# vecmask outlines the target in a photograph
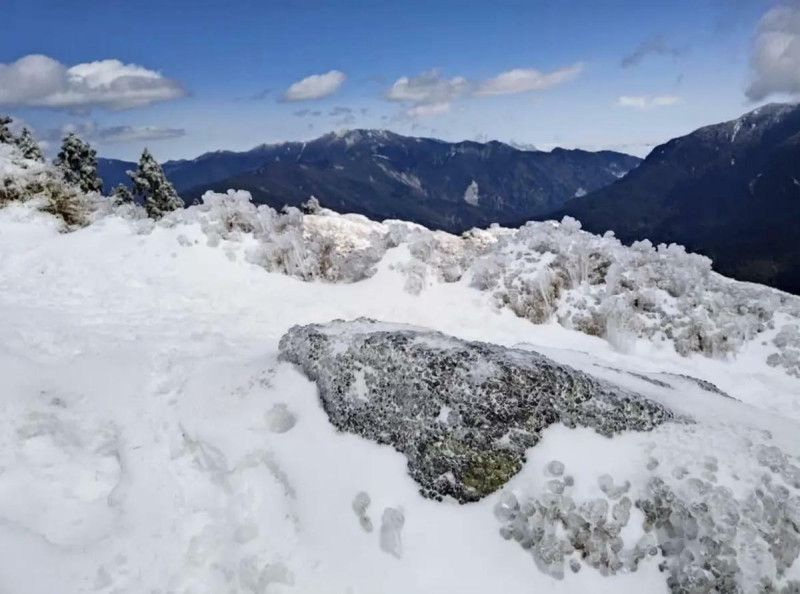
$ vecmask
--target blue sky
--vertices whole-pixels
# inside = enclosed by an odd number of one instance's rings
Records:
[[[245,150],[263,142],[313,138],[331,130],[356,127],[387,128],[403,133],[452,139],[496,139],[549,149],[553,146],[616,149],[643,155],[652,145],[705,124],[730,119],[765,101],[791,99],[796,93],[792,74],[783,75],[768,63],[755,73],[752,66],[764,24],[775,4],[764,0],[703,0],[668,2],[578,1],[452,1],[404,2],[330,1],[228,2],[145,0],[134,2],[2,0],[2,11],[13,25],[0,36],[0,110],[30,125],[42,140],[53,145],[64,130],[77,130],[96,144],[101,155],[133,159],[146,144],[161,159],[190,157],[219,148]],[[747,93],[759,76],[765,89]],[[798,10],[795,2],[786,8],[793,17]],[[323,77],[291,86],[315,74]]]

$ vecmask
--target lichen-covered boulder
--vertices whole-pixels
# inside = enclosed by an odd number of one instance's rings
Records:
[[[468,342],[430,330],[363,319],[292,327],[280,341],[281,358],[298,365],[317,384],[322,404],[332,423],[338,428],[392,446],[407,456],[411,476],[421,485],[422,495],[439,499],[448,494],[462,503],[476,501],[498,489],[520,470],[526,449],[538,443],[542,430],[554,423],[590,427],[606,437],[625,430],[647,431],[673,417],[672,413],[657,403],[531,352],[477,342]]]

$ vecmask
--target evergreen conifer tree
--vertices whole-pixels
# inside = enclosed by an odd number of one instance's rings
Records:
[[[82,141],[74,134],[70,133],[63,140],[62,147],[54,163],[61,171],[65,181],[69,184],[77,186],[84,192],[100,192],[102,188],[102,181],[97,175],[97,165],[96,152],[89,144]]]
[[[161,167],[149,151],[145,149],[142,154],[136,171],[126,172],[133,182],[133,189],[135,194],[142,197],[148,214],[152,218],[156,219],[162,217],[165,213],[184,207],[183,202],[172,185],[167,179]]]
[[[16,145],[17,145],[25,158],[38,161],[45,161],[39,146],[33,137],[30,131],[27,127],[24,127],[19,136],[15,140]]]
[[[11,123],[11,118],[4,116],[0,116],[0,143],[10,144],[13,140],[13,136],[9,127]]]
[[[125,204],[133,202],[133,194],[129,188],[122,184],[118,184],[112,191],[111,196],[116,204]]]

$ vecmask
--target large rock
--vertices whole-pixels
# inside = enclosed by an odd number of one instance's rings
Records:
[[[422,495],[439,499],[448,494],[463,503],[475,501],[497,490],[518,472],[524,460],[524,451],[538,442],[542,431],[553,423],[590,427],[606,437],[625,430],[648,431],[674,416],[661,405],[534,353],[485,343],[464,341],[437,332],[413,327],[360,319],[293,327],[280,341],[281,358],[299,365],[305,374],[317,383],[323,406],[335,427],[394,447],[408,457],[410,474],[421,486]]]

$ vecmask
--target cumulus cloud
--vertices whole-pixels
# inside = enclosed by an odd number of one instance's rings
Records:
[[[465,92],[468,87],[468,82],[464,77],[442,78],[440,69],[430,69],[413,78],[402,77],[395,81],[391,87],[385,91],[384,98],[390,101],[407,102],[417,105],[426,105],[450,103]]]
[[[443,77],[440,69],[430,69],[413,78],[403,77],[396,80],[383,94],[383,99],[406,104],[400,118],[421,118],[450,112],[455,101],[464,97],[470,97],[505,95],[547,89],[558,85],[576,77],[583,69],[583,63],[577,63],[571,66],[547,73],[531,68],[519,68],[503,72],[490,79],[477,83],[460,76],[449,78]]]
[[[533,68],[521,68],[509,70],[479,84],[473,94],[477,96],[487,96],[513,94],[551,88],[575,78],[583,69],[583,63],[577,63],[571,66],[547,73],[543,73]]]
[[[83,122],[67,124],[59,128],[48,130],[43,136],[44,140],[58,142],[69,133],[74,133],[87,142],[102,145],[135,142],[146,142],[163,140],[181,137],[186,134],[185,129],[153,126],[131,126],[127,125],[107,127],[99,127],[94,121],[85,121]]]
[[[746,96],[753,101],[759,101],[773,94],[782,93],[795,95],[800,93],[800,5],[776,7],[768,11],[759,22],[754,40],[750,59],[752,72],[752,80],[746,91]]]
[[[444,78],[440,69],[430,69],[412,78],[402,77],[396,80],[383,94],[383,98],[389,101],[407,104],[403,116],[412,118],[423,117],[445,113],[449,111],[453,101],[465,94],[469,88],[469,82],[463,77]]]
[[[627,107],[641,110],[645,110],[658,107],[664,107],[676,105],[683,101],[680,97],[673,95],[668,95],[652,96],[641,95],[637,96],[620,96],[617,101],[617,105],[623,107]]]
[[[178,81],[166,78],[159,73],[134,64],[125,64],[118,60],[111,59],[79,64],[69,67],[45,55],[29,55],[9,64],[0,63],[0,106],[60,108],[82,110],[98,107],[113,110],[122,110],[145,106],[153,103],[170,100],[186,95],[186,91]]]
[[[337,92],[346,79],[346,74],[336,70],[332,70],[324,74],[318,74],[312,75],[292,84],[283,95],[283,101],[299,101],[319,99],[333,94]]]
[[[621,61],[621,67],[628,68],[637,65],[646,57],[650,55],[665,55],[674,57],[678,57],[686,51],[686,48],[673,46],[667,43],[663,36],[654,36],[643,41],[629,54],[623,57]]]

